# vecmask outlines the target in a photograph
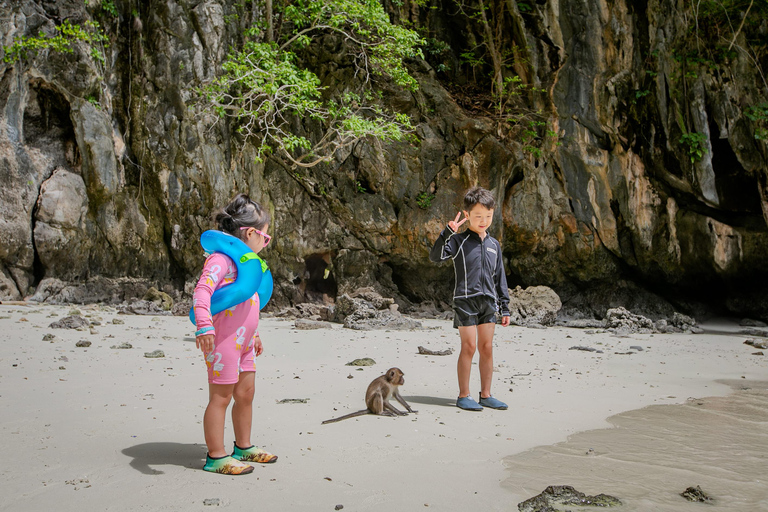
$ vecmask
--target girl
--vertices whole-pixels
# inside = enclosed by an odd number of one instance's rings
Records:
[[[215,253],[207,258],[203,271],[194,293],[194,304],[196,323],[196,344],[203,352],[208,370],[209,400],[203,419],[205,439],[208,450],[204,471],[238,475],[251,473],[254,468],[242,461],[273,463],[278,457],[251,445],[252,404],[255,388],[255,358],[263,352],[262,342],[257,331],[260,310],[259,297],[256,293],[248,300],[212,316],[210,309],[211,297],[215,290],[234,282],[237,276],[237,270],[232,259],[223,254]],[[219,230],[239,238],[255,253],[259,253],[272,239],[266,232],[269,226],[269,213],[245,194],[239,194],[214,217]],[[235,436],[234,452],[229,456],[224,446],[224,427],[227,407],[234,396],[232,419]]]

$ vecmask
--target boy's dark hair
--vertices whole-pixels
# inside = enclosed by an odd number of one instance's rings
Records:
[[[495,209],[495,200],[491,192],[484,188],[480,187],[473,187],[467,191],[464,197],[464,210],[469,211],[477,204],[480,204],[489,209]]]
[[[219,230],[242,239],[240,227],[252,227],[261,230],[269,223],[270,219],[269,213],[256,202],[250,199],[249,195],[238,193],[228,205],[221,210],[217,212],[214,219],[218,226]]]

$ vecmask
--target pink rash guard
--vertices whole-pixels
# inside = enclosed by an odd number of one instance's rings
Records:
[[[211,297],[215,290],[233,283],[237,276],[237,269],[232,259],[220,253],[215,253],[207,258],[200,278],[194,292],[193,304],[198,330],[207,327],[215,328],[204,333],[216,335],[214,351],[205,355],[209,383],[218,384],[233,384],[238,382],[240,372],[255,371],[255,339],[258,335],[259,311],[259,299],[256,293],[248,300],[212,316],[210,309]]]

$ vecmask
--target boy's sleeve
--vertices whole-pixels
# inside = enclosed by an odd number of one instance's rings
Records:
[[[206,261],[200,278],[196,286],[193,298],[193,305],[195,314],[196,326],[198,331],[205,330],[204,334],[215,334],[210,307],[211,305],[211,298],[219,283],[223,279],[227,272],[228,263],[225,256],[218,253],[213,253]]]
[[[498,253],[496,275],[497,296],[499,297],[499,309],[502,316],[510,316],[509,307],[509,303],[510,301],[508,288],[504,266],[501,247],[497,240]]]
[[[451,238],[457,233],[447,226],[446,226],[435,242],[430,252],[429,258],[433,262],[440,262],[453,257],[455,249],[454,244],[451,243]]]

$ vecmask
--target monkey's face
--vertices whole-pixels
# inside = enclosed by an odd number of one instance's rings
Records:
[[[398,368],[392,368],[388,371],[387,376],[388,380],[392,383],[399,386],[404,384],[404,375],[402,371]]]

